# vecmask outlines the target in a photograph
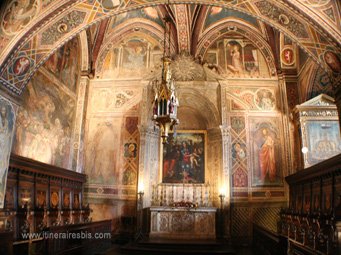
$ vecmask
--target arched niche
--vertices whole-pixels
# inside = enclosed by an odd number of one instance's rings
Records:
[[[180,123],[176,128],[176,136],[185,133],[205,133],[205,174],[204,183],[187,182],[184,186],[180,183],[163,182],[163,158],[166,148],[160,141],[158,130],[152,136],[150,131],[145,133],[141,132],[141,141],[146,141],[144,153],[139,159],[144,162],[140,167],[139,172],[140,172],[139,185],[144,188],[144,206],[147,207],[151,205],[170,205],[171,201],[174,202],[185,199],[207,206],[219,206],[218,201],[218,196],[223,172],[221,159],[222,151],[222,137],[220,129],[221,122],[219,106],[220,96],[220,86],[218,82],[196,81],[182,81],[176,83],[178,97],[180,104],[178,111],[178,118]],[[158,142],[158,151],[147,143],[148,140],[152,144],[155,138]],[[154,153],[158,153],[158,166],[152,165]],[[198,192],[202,192],[208,196],[203,198]],[[151,118],[147,115],[140,118]],[[163,195],[161,199],[161,191]]]

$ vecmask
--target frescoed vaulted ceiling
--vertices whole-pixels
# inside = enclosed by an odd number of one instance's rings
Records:
[[[171,18],[171,44],[173,52],[191,54],[194,58],[203,57],[216,42],[227,36],[246,39],[261,51],[272,75],[283,69],[299,71],[299,64],[287,62],[283,64],[280,60],[281,54],[291,53],[285,50],[289,47],[298,45],[300,49],[299,59],[310,58],[329,74],[334,81],[340,80],[341,72],[340,65],[329,65],[328,60],[333,59],[340,64],[341,42],[340,3],[336,0],[220,0],[203,1],[179,0],[166,1],[162,0],[153,1],[147,0],[62,0],[52,1],[30,0],[23,1],[11,0],[2,5],[0,13],[0,80],[2,88],[15,95],[21,95],[26,85],[37,69],[60,47],[72,38],[80,34],[81,42],[89,44],[88,65],[82,64],[82,70],[89,69],[92,74],[96,75],[96,70],[105,57],[105,53],[112,45],[122,42],[124,38],[143,34],[155,42],[155,47],[162,47],[164,27],[163,19],[167,16]]]

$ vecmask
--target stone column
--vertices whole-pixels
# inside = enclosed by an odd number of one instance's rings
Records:
[[[152,187],[159,182],[159,161],[160,157],[159,153],[160,149],[160,143],[159,130],[157,127],[154,131],[154,126],[152,122],[152,115],[150,104],[151,106],[152,91],[150,85],[146,83],[143,92],[142,96],[141,109],[139,130],[140,134],[139,164],[138,175],[138,191],[144,190],[144,196],[143,207],[148,207],[151,205],[152,195]]]
[[[219,195],[222,184],[222,164],[221,160],[222,156],[222,137],[220,127],[215,127],[217,128],[212,128],[207,130],[207,135],[208,139],[207,140],[208,144],[207,145],[207,164],[208,170],[205,174],[205,182],[209,182],[213,205],[219,208],[220,204]]]
[[[298,166],[294,167],[292,157],[293,159],[293,151],[297,152],[297,147],[301,144],[297,143],[295,145],[295,139],[299,139],[299,137],[294,137],[294,127],[292,122],[290,122],[290,116],[292,116],[291,110],[292,111],[291,107],[298,102],[290,103],[291,108],[288,103],[289,99],[287,93],[287,89],[291,82],[297,84],[297,78],[287,77],[283,76],[283,74],[278,74],[279,96],[279,100],[281,100],[280,105],[284,108],[280,110],[285,114],[282,115],[283,129],[284,137],[288,138],[284,144],[285,160],[284,164],[283,169],[287,169],[287,172],[282,172],[286,176],[294,173]],[[300,159],[300,155],[300,154],[296,156]],[[301,148],[298,148],[299,153]],[[290,100],[294,100],[291,97]]]
[[[335,87],[335,97],[334,95],[336,105],[337,107],[339,119],[340,127],[340,132],[341,130],[341,81],[337,81],[339,82],[336,82]],[[341,132],[340,133],[341,135]]]
[[[222,205],[224,213],[223,215],[224,219],[224,229],[222,234],[225,239],[231,239],[231,191],[232,175],[230,176],[231,149],[230,147],[231,139],[230,130],[230,126],[228,126],[228,120],[229,116],[228,111],[229,111],[226,96],[228,85],[227,81],[220,81],[220,97],[221,125],[219,126],[221,138],[221,171],[220,177],[221,183],[220,182],[221,187],[218,189],[225,188],[225,196]]]
[[[229,127],[225,125],[220,126],[222,138],[222,172],[221,179],[222,183],[221,184],[225,189],[225,196],[223,204],[224,210],[224,219],[225,227],[223,233],[224,238],[229,239],[230,239],[231,235],[231,212],[230,208],[231,190],[231,182],[229,162],[230,162],[230,155],[229,144],[231,143],[231,139]]]
[[[71,155],[72,159],[72,164],[71,168],[76,171],[82,173],[84,172],[84,143],[85,125],[87,105],[88,97],[88,93],[90,80],[88,75],[81,75],[77,93],[76,115],[75,116],[74,131],[72,141]]]
[[[143,208],[151,206],[152,198],[152,187],[158,183],[159,171],[159,144],[160,142],[158,130],[154,131],[154,128],[141,126],[139,127],[140,135],[140,143],[139,158],[138,187],[138,191],[143,191],[144,195]]]

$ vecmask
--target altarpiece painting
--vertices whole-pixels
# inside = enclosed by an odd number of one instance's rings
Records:
[[[175,135],[175,133],[169,135],[168,142],[163,147],[162,170],[163,168],[162,183],[205,183],[205,165],[206,135],[205,131],[178,131]]]

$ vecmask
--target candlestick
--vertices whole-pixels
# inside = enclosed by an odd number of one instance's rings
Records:
[[[152,188],[152,200],[151,198],[152,202],[152,205],[154,205],[155,199],[155,189],[154,191],[155,187],[153,186],[155,186],[153,183]]]
[[[223,210],[224,205],[223,201],[224,202],[225,195],[224,194],[220,194],[219,196],[220,200],[220,209]]]
[[[185,196],[185,192],[184,181],[183,184],[183,194],[182,199],[184,202]]]
[[[161,186],[161,192],[160,196],[161,194],[160,199],[160,204],[162,207],[163,203],[163,186]]]
[[[174,200],[174,185],[172,185],[172,201],[171,201],[173,204]]]
[[[203,203],[203,185],[201,185],[201,190],[200,194],[201,192],[200,197],[200,203],[202,207]]]

